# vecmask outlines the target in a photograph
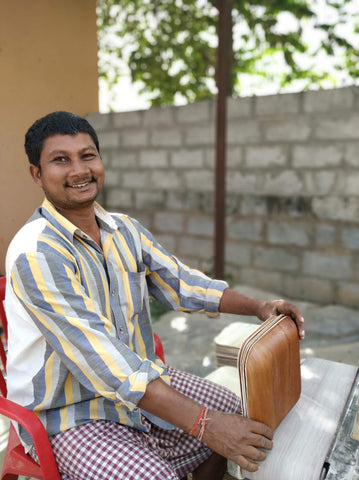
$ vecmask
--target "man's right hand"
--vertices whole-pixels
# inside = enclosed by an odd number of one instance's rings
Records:
[[[273,446],[273,432],[270,428],[263,424],[241,416],[242,415],[210,411],[208,414],[203,440],[212,450],[226,458],[233,461],[245,470],[253,472],[258,470],[259,466],[258,462],[262,461],[266,458],[266,454],[264,450],[270,450]]]
[[[262,423],[254,421],[237,414],[232,414],[215,411],[208,411],[206,424],[202,440],[212,450],[222,456],[233,461],[243,468],[249,471],[256,471],[259,467],[258,463],[266,458],[265,450],[271,449],[273,445],[273,433],[271,429]],[[157,378],[148,384],[145,394],[139,403],[139,407],[169,422],[189,433],[201,412],[202,405],[183,395],[164,382],[161,378]],[[193,435],[198,436],[200,429],[198,425]]]

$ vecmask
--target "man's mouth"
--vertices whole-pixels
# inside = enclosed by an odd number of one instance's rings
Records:
[[[68,184],[68,185],[70,188],[79,189],[83,188],[87,186],[94,181],[94,179],[90,179],[88,180],[80,182],[82,183],[78,183]]]

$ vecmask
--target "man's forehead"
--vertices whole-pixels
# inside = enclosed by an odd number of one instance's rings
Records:
[[[93,140],[89,134],[85,132],[80,132],[74,135],[70,134],[55,134],[48,137],[44,139],[42,151],[44,153],[49,153],[55,151],[67,151],[83,149],[87,148],[91,148],[97,150],[96,146]]]

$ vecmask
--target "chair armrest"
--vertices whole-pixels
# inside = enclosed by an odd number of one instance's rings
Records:
[[[51,476],[54,480],[60,480],[60,477],[51,446],[49,440],[47,433],[41,421],[32,411],[10,400],[0,396],[0,413],[6,417],[19,423],[28,433],[32,439],[39,459],[39,462],[42,467],[46,467],[46,473]]]
[[[159,336],[155,333],[154,333],[155,351],[157,356],[161,358],[161,359],[165,364],[165,358],[163,345],[161,340]]]

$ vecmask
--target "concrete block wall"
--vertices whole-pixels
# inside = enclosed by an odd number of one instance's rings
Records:
[[[228,99],[226,230],[226,273],[235,281],[279,292],[284,295],[322,303],[338,303],[359,308],[359,86],[339,89],[232,99]],[[185,106],[160,108],[141,111],[89,115],[89,120],[99,133],[102,157],[106,168],[106,185],[100,201],[111,211],[123,211],[137,218],[150,229],[164,246],[189,265],[208,271],[213,267],[214,233],[215,101],[206,101]]]

